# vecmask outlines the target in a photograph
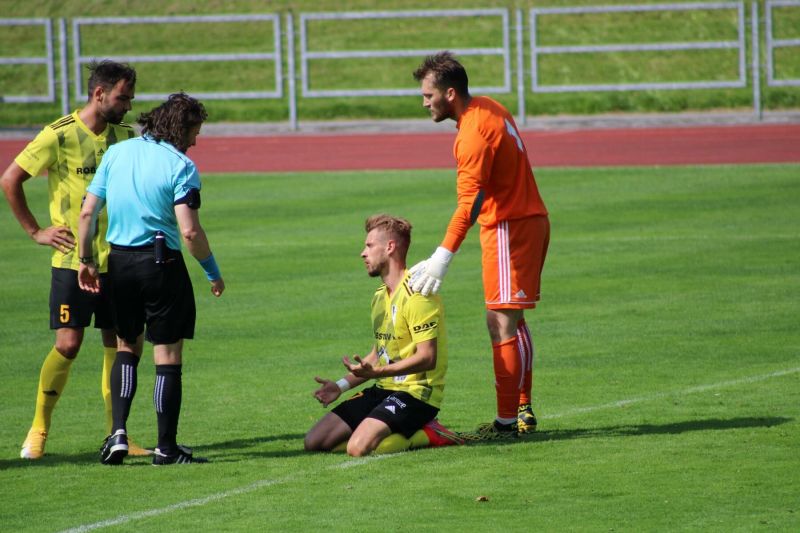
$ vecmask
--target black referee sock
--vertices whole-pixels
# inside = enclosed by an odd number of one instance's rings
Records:
[[[137,367],[140,359],[130,352],[118,351],[110,375],[110,381],[112,408],[112,417],[113,423],[112,434],[119,429],[126,429],[126,423],[137,386]]]
[[[181,365],[156,365],[156,380],[153,399],[158,421],[158,447],[160,452],[169,455],[177,452],[177,431],[181,405],[182,392]]]

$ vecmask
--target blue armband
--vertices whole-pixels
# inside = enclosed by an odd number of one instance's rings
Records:
[[[205,260],[199,261],[199,263],[205,272],[208,280],[213,281],[221,279],[221,274],[218,266],[212,252]]]

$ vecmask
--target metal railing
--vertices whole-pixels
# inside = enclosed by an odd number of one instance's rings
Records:
[[[160,17],[126,17],[80,18],[73,19],[74,77],[76,99],[82,97],[82,84],[81,67],[98,57],[82,55],[81,46],[81,27],[92,25],[174,24],[179,23],[228,23],[264,21],[273,23],[274,52],[268,53],[165,54],[151,55],[107,55],[102,57],[117,61],[133,63],[205,62],[268,61],[274,62],[275,89],[268,91],[242,91],[192,92],[195,97],[209,100],[232,99],[275,99],[283,97],[282,42],[280,16],[276,14],[255,14],[249,15],[168,16]],[[145,93],[137,92],[136,99],[148,101],[165,99],[170,93]]]
[[[785,78],[777,79],[775,76],[774,53],[776,49],[792,47],[796,48],[800,48],[800,39],[776,39],[773,32],[774,12],[775,8],[796,8],[800,9],[800,0],[767,0],[766,5],[765,27],[766,55],[766,82],[768,86],[800,86],[800,79],[796,78]]]
[[[747,85],[745,61],[746,56],[745,17],[744,3],[717,2],[711,3],[600,6],[560,8],[534,8],[530,10],[531,91],[546,93],[651,90],[702,89],[715,88],[741,88]],[[540,16],[597,14],[604,13],[630,13],[686,11],[731,10],[737,10],[737,39],[733,41],[692,41],[665,43],[634,43],[626,44],[539,46],[538,41],[538,24]],[[716,81],[712,80],[628,83],[624,82],[596,84],[546,85],[540,82],[539,58],[544,55],[567,54],[602,54],[624,52],[659,52],[713,50],[718,49],[735,49],[738,53],[738,79],[732,80]]]
[[[44,34],[45,55],[36,57],[24,56],[0,57],[0,65],[45,65],[47,76],[47,95],[0,95],[0,101],[11,103],[50,103],[55,102],[55,67],[53,41],[53,24],[50,18],[26,18],[14,19],[6,18],[0,20],[0,27],[21,26],[42,26]]]
[[[460,56],[495,55],[501,56],[503,60],[504,84],[500,86],[477,87],[473,89],[477,92],[490,93],[508,93],[511,89],[511,71],[510,62],[511,50],[509,36],[509,13],[507,9],[471,9],[467,10],[390,11],[368,12],[350,12],[304,13],[300,15],[300,74],[302,95],[309,98],[328,97],[372,96],[402,96],[419,94],[417,89],[392,88],[380,89],[354,89],[339,90],[310,88],[309,60],[416,57],[420,58],[437,52],[439,50],[427,49],[369,50],[338,50],[312,51],[308,49],[309,37],[308,22],[318,20],[332,21],[355,20],[378,20],[415,18],[468,17],[476,18],[499,17],[501,24],[501,40],[496,47],[459,47],[456,43],[448,49]]]

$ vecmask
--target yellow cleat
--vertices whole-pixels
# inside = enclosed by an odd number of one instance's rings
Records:
[[[153,454],[153,451],[149,449],[140,446],[129,439],[128,440],[128,456],[148,456]]]
[[[467,443],[474,442],[514,439],[518,438],[518,426],[516,422],[505,425],[495,421],[479,425],[475,431],[459,433],[459,437]]]
[[[533,412],[530,404],[525,404],[518,407],[517,421],[518,431],[520,435],[535,432],[537,428],[537,420],[535,415]]]
[[[47,436],[47,431],[35,428],[31,428],[28,433],[21,450],[20,455],[21,459],[38,460],[44,455],[44,449]]]

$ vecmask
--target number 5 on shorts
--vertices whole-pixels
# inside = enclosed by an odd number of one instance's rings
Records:
[[[61,323],[68,323],[70,319],[70,312],[69,305],[67,304],[62,304],[60,307],[59,318]]]

